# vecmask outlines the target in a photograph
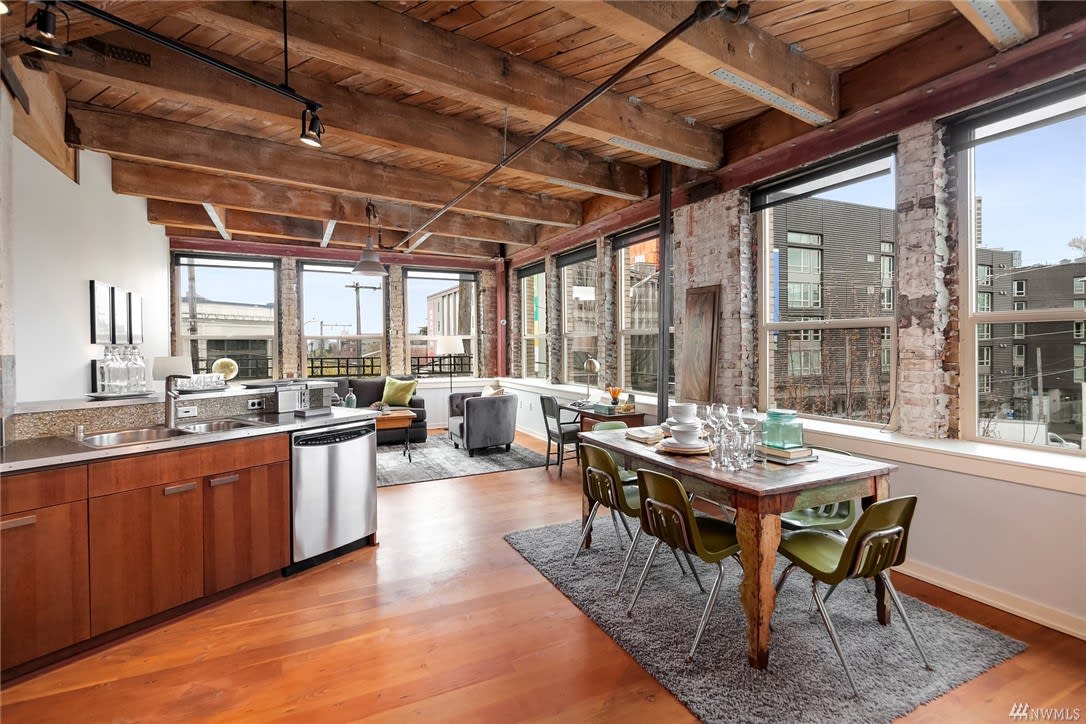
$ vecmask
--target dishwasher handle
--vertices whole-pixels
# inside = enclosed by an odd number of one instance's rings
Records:
[[[310,434],[297,434],[293,437],[292,444],[296,447],[323,446],[339,444],[356,440],[375,433],[375,429],[369,426],[365,427],[318,432]]]

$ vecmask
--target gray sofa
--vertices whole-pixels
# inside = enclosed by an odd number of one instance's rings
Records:
[[[502,445],[508,451],[514,439],[517,408],[517,396],[508,394],[481,397],[479,392],[473,393],[452,393],[449,398],[449,434],[456,448],[463,446],[472,457],[475,450]]]
[[[346,395],[348,387],[353,390],[357,399],[356,408],[366,408],[382,399],[386,377],[358,378],[337,377],[323,379],[336,383],[335,393],[342,399]],[[408,432],[409,439],[414,443],[425,442],[427,435],[426,410],[424,398],[415,395],[409,401],[408,406],[417,416],[410,426]],[[377,431],[377,444],[403,443],[403,429]],[[392,375],[395,380],[411,380],[415,378],[411,375]]]

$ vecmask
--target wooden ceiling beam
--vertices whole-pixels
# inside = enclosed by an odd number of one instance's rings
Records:
[[[953,5],[995,49],[1001,51],[1021,44],[1037,36],[1039,29],[1037,0],[951,0]]]
[[[738,25],[721,16],[697,24],[660,50],[660,56],[812,125],[822,125],[838,118],[838,90],[835,74],[825,67],[790,49],[789,45],[751,24]],[[692,13],[698,3],[692,0],[661,2],[610,1],[570,2],[559,5],[561,10],[598,27],[605,28],[639,48],[645,48]]]
[[[299,124],[300,107],[297,103],[175,52],[168,51],[151,42],[125,33],[116,33],[72,46],[71,58],[44,56],[41,60],[63,76],[179,103],[211,107],[272,123]],[[505,141],[501,130],[320,81],[295,73],[290,78],[291,86],[298,94],[321,101],[320,117],[326,128],[325,142],[340,138],[388,148],[421,152],[436,159],[474,167],[481,173],[498,161],[506,149],[513,150],[525,140],[516,136]],[[612,161],[542,142],[497,177],[496,182],[513,175],[629,200],[643,198],[648,194],[645,172],[632,164]],[[204,52],[260,78],[268,76],[269,67],[209,51]],[[149,59],[148,65],[127,61],[133,54],[108,51],[115,49],[145,54]]]
[[[162,162],[212,172],[224,172],[244,177],[383,199],[400,200],[426,207],[439,207],[468,184],[457,180],[336,155],[302,146],[276,143],[189,125],[70,103],[67,139],[71,145],[127,158]],[[580,220],[580,205],[574,202],[542,197],[485,185],[466,197],[457,208],[461,212],[528,222],[576,227]]]
[[[118,159],[112,161],[112,185],[114,193],[190,203],[208,202],[235,209],[282,214],[310,219],[357,224],[365,220],[366,197],[289,186],[280,184]],[[525,223],[448,212],[430,227],[438,237],[450,236],[529,247],[536,242],[536,226]],[[429,210],[387,200],[377,204],[382,224],[387,229],[410,231],[429,215]]]
[[[480,43],[365,1],[330,3],[294,3],[289,10],[290,45],[298,52],[404,83],[489,111],[504,112],[542,128],[588,94],[593,86]],[[707,169],[719,166],[722,140],[718,131],[688,122],[680,116],[645,105],[638,105],[612,90],[566,121],[561,130],[691,167]],[[276,45],[282,42],[282,11],[279,5],[229,2],[182,11],[178,17]]]

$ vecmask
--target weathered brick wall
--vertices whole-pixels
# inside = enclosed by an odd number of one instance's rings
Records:
[[[405,306],[404,299],[404,278],[403,267],[396,265],[389,265],[386,281],[386,331],[385,344],[386,352],[385,361],[387,374],[408,374],[410,370],[407,357]]]
[[[305,371],[305,357],[302,350],[304,344],[299,316],[298,266],[295,257],[282,257],[279,266],[278,304],[281,323],[278,340],[278,351],[281,367],[280,376],[303,376]]]
[[[945,271],[953,262],[948,244],[948,210],[947,176],[941,128],[924,121],[899,132],[896,189],[897,225],[897,323],[898,327],[897,422],[901,432],[919,437],[944,438],[950,436],[951,402],[957,382],[957,361],[952,350],[948,350],[948,335],[956,339],[957,331],[949,326],[951,298],[944,277]]]
[[[545,272],[547,289],[548,363],[549,381],[553,384],[559,384],[561,380],[561,358],[562,348],[561,343],[562,317],[560,272],[556,265],[554,256],[547,256],[545,260]]]
[[[963,309],[961,294],[963,282],[959,260],[960,243],[959,238],[960,225],[958,215],[958,171],[956,154],[950,153],[945,155],[945,185],[944,206],[947,212],[946,231],[947,258],[944,263],[943,281],[947,289],[949,321],[944,331],[943,367],[946,373],[945,387],[948,398],[946,414],[947,438],[961,438],[960,415],[960,350],[960,315]]]
[[[499,323],[497,312],[497,278],[494,270],[485,270],[480,272],[477,285],[478,313],[478,331],[477,335],[478,355],[477,359],[478,363],[477,375],[481,377],[491,377],[497,373],[497,350]]]
[[[521,283],[518,278],[516,270],[510,268],[508,272],[508,331],[507,335],[509,355],[508,360],[508,374],[512,377],[520,377],[524,376],[523,359],[523,303],[521,291]]]
[[[735,190],[675,210],[674,231],[675,248],[673,276],[676,374],[677,390],[683,390],[682,354],[689,343],[684,334],[686,290],[714,285],[718,289],[719,311],[716,340],[717,358],[714,399],[731,404],[756,405],[757,395],[756,259],[757,255],[752,233],[749,194],[744,190]]]
[[[611,243],[604,236],[596,239],[598,276],[596,294],[597,304],[596,308],[598,333],[596,358],[600,363],[600,373],[588,379],[598,390],[610,384],[618,384],[621,379],[618,350],[616,294],[619,281],[617,273],[617,263],[618,255],[614,253]]]

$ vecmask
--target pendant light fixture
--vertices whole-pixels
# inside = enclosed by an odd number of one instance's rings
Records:
[[[24,35],[18,36],[22,42],[39,51],[51,55],[65,57],[72,55],[68,45],[70,38],[70,19],[65,10],[56,6],[55,2],[45,0],[35,11],[33,15],[26,19],[27,10],[32,3],[28,3],[24,8],[24,27],[29,28],[33,26],[39,37],[35,38]],[[62,45],[57,45],[46,41],[55,39],[56,33],[56,16],[52,8],[58,9],[64,15],[66,23],[66,42]]]
[[[317,108],[312,106],[308,106],[302,111],[301,120],[301,133],[300,138],[301,142],[313,147],[319,148],[322,147],[321,135],[324,133],[324,127],[317,114]]]
[[[377,211],[371,200],[367,201],[366,212],[369,229],[366,241],[366,249],[362,252],[358,261],[350,273],[354,274],[372,276],[387,276],[387,271],[380,261],[378,252],[373,249],[373,223],[377,220],[378,238],[378,247],[381,247],[381,228]]]

